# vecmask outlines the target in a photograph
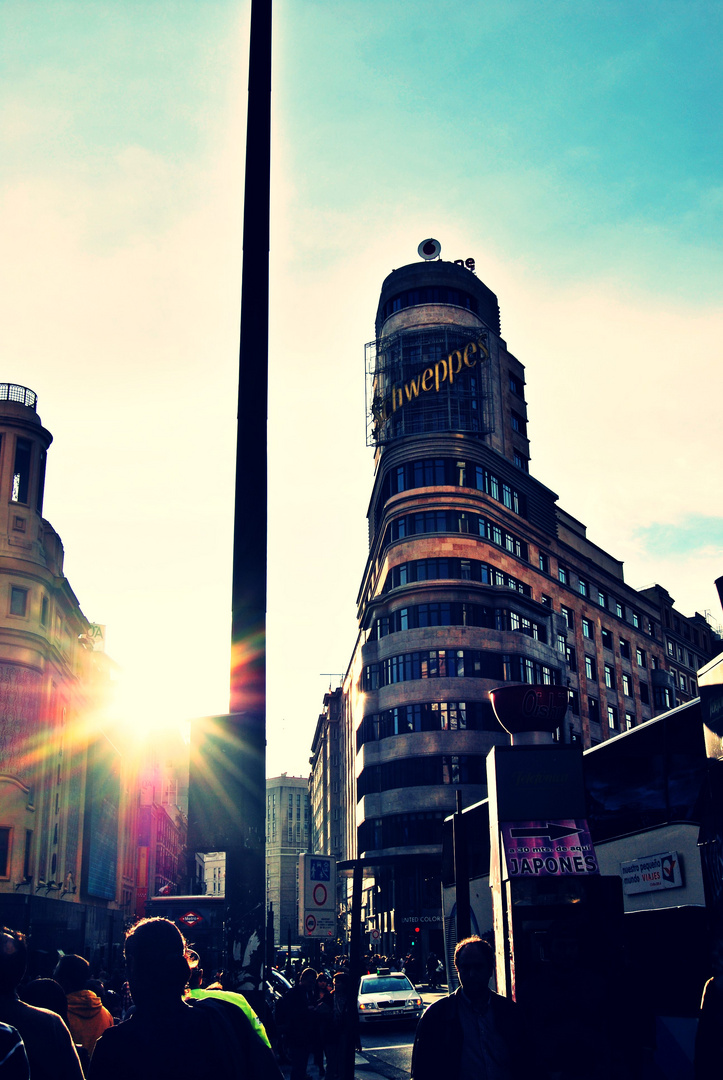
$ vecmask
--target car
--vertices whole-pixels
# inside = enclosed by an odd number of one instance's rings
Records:
[[[271,968],[268,974],[268,978],[266,982],[267,1000],[270,1005],[273,1005],[291,989],[292,985],[290,981],[277,969]]]
[[[382,969],[375,974],[363,975],[360,981],[358,997],[358,1014],[360,1023],[370,1023],[382,1021],[408,1019],[417,1021],[423,1010],[423,1001],[414,985],[405,974]]]

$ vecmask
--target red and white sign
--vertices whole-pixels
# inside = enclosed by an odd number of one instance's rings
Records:
[[[200,923],[204,921],[203,916],[194,911],[189,911],[178,917],[178,922],[189,928],[194,928]]]
[[[337,906],[336,895],[336,861],[329,856],[307,853],[299,855],[299,931],[305,938],[333,938],[336,933]]]

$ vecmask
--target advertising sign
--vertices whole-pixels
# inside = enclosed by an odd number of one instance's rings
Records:
[[[299,857],[299,933],[306,938],[333,938],[336,933],[336,861],[328,856],[302,853]]]
[[[683,883],[678,855],[677,851],[657,854],[621,863],[620,868],[624,893],[628,895],[681,887]]]
[[[500,822],[507,878],[523,877],[532,878],[599,874],[599,867],[586,820],[569,818],[556,820]]]

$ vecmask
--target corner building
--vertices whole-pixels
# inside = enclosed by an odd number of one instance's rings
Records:
[[[658,586],[639,593],[624,584],[622,564],[587,539],[585,527],[557,505],[557,495],[531,475],[524,366],[509,352],[501,336],[498,298],[466,266],[438,260],[408,265],[391,273],[383,283],[375,324],[376,338],[367,348],[368,442],[375,447],[375,480],[368,512],[370,550],[358,599],[359,637],[343,686],[343,714],[352,765],[347,782],[347,854],[370,863],[364,910],[368,928],[380,930],[382,951],[408,952],[414,941],[422,955],[443,950],[440,892],[441,825],[454,808],[458,789],[465,807],[486,796],[485,761],[491,747],[508,739],[493,715],[487,691],[505,682],[568,685],[572,705],[558,738],[591,746],[696,694],[694,669],[717,651],[717,638],[701,614],[689,619],[674,611],[670,595]],[[665,626],[677,627],[675,644],[666,645]]]

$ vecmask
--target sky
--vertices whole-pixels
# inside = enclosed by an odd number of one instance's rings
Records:
[[[684,614],[708,611],[716,624],[723,619],[713,581],[723,573],[723,462],[720,450],[722,217],[721,56],[723,7],[704,0],[417,0],[275,0],[274,15],[269,395],[269,510],[267,775],[305,775],[322,696],[345,672],[356,638],[356,599],[367,553],[366,513],[373,480],[373,455],[365,437],[364,344],[372,339],[380,285],[390,270],[416,260],[419,241],[435,236],[446,259],[474,257],[478,275],[498,296],[507,347],[526,365],[531,470],[588,529],[588,537],[623,561],[629,585],[664,584]],[[0,10],[0,377],[35,389],[42,423],[52,432],[44,511],[65,544],[65,572],[87,618],[107,626],[107,650],[121,668],[119,709],[131,728],[225,712],[228,706],[231,565],[249,0],[3,0]]]

